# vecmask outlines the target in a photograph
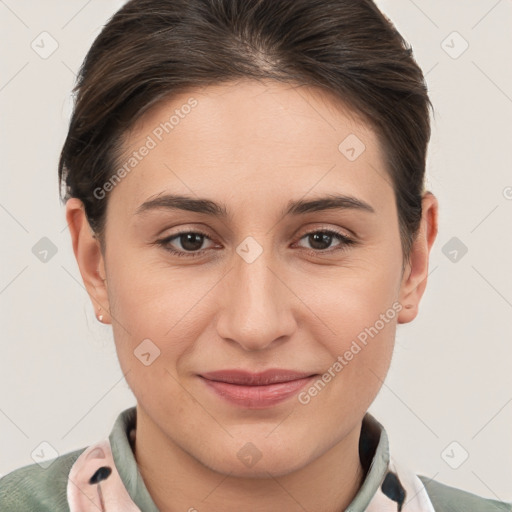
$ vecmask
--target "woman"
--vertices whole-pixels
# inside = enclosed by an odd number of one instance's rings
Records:
[[[99,321],[112,326],[119,361],[138,404],[120,414],[108,439],[58,457],[45,469],[36,464],[17,469],[0,480],[0,510],[203,511],[261,510],[356,511],[510,510],[510,504],[485,499],[415,474],[390,457],[385,428],[367,411],[382,385],[392,357],[396,325],[414,320],[427,282],[429,254],[437,233],[437,199],[424,188],[425,158],[430,135],[429,102],[423,76],[401,36],[371,1],[315,0],[132,0],[108,22],[87,55],[78,79],[76,104],[59,165],[59,177],[65,186],[66,215],[79,268]]]

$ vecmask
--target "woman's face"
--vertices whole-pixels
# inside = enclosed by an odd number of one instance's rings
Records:
[[[409,265],[402,275],[403,259],[394,194],[375,132],[314,89],[274,83],[243,81],[197,89],[155,106],[144,115],[125,141],[118,182],[107,198],[106,249],[99,271],[106,279],[105,299],[100,288],[89,292],[102,304],[108,304],[120,364],[138,403],[140,419],[208,467],[235,475],[283,474],[306,465],[356,430],[379,389],[390,364],[397,322],[406,321]],[[210,372],[233,369],[259,372],[270,369],[287,369],[313,376],[300,387],[278,385],[266,392],[230,384],[213,385],[203,376]],[[337,207],[326,208],[323,199],[336,197]],[[173,202],[171,195],[189,198]]]

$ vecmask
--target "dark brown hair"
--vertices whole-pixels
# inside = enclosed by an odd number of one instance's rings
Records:
[[[59,163],[59,187],[65,182],[64,200],[75,196],[83,202],[90,225],[103,244],[107,199],[97,199],[94,192],[112,177],[122,148],[122,138],[149,106],[164,98],[190,88],[246,78],[258,80],[271,79],[294,84],[315,86],[331,93],[369,123],[376,132],[385,152],[387,169],[395,192],[403,251],[406,259],[420,223],[427,146],[430,136],[429,100],[423,74],[413,58],[411,49],[388,19],[382,14],[371,0],[131,0],[110,19],[92,45],[81,67],[75,88],[75,106]]]

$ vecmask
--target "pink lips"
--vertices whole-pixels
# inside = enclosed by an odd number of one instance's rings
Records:
[[[316,376],[315,374],[283,369],[273,369],[257,373],[234,369],[204,373],[200,376],[210,389],[221,397],[234,404],[245,408],[258,409],[266,408],[281,402],[295,394]]]

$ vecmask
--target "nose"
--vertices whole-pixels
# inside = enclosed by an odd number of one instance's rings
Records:
[[[273,344],[279,343],[289,338],[296,328],[296,323],[293,312],[294,305],[300,302],[294,295],[286,281],[286,274],[264,251],[256,260],[251,263],[246,262],[243,258],[236,256],[234,266],[221,284],[221,292],[223,296],[220,302],[221,308],[217,321],[217,332],[222,339],[229,340],[241,346],[245,351],[259,351],[268,348]]]

